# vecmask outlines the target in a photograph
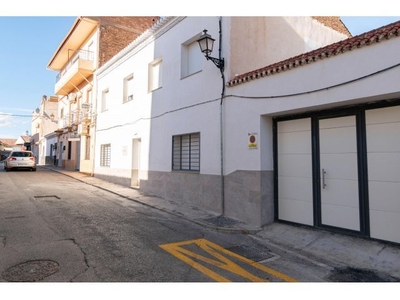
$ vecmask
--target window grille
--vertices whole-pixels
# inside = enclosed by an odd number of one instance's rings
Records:
[[[173,136],[172,144],[173,150],[172,166],[172,170],[187,171],[200,171],[200,135],[201,134],[197,133],[190,134],[180,135]]]
[[[100,166],[110,167],[111,155],[111,144],[103,144],[102,146],[101,144],[100,159]]]

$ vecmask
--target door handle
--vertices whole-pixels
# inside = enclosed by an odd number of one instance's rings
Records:
[[[326,172],[325,169],[322,169],[322,186],[324,190],[326,186],[327,186],[325,180],[325,176]]]

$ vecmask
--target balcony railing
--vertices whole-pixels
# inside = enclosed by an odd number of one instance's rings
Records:
[[[67,63],[57,76],[56,79],[56,83],[62,78],[75,63],[78,60],[83,60],[93,62],[94,60],[94,52],[85,50],[78,50]]]
[[[64,116],[62,120],[62,126],[63,128],[70,127],[75,124],[76,125],[81,124],[79,123],[85,122],[90,123],[92,119],[92,109],[82,108],[73,111],[70,113]]]

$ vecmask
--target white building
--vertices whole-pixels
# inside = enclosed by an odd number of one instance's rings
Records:
[[[250,221],[258,211],[262,214],[275,210],[267,219],[284,221],[355,234],[360,236],[400,243],[400,203],[399,199],[400,183],[400,64],[397,56],[400,45],[400,21],[373,31],[286,60],[276,64],[237,76],[228,82],[228,95],[225,100],[225,125],[226,199],[230,199],[227,214]],[[257,149],[248,149],[245,139],[248,133],[256,133],[258,138]],[[274,201],[269,203],[269,195],[274,196]],[[260,191],[261,195],[257,206],[257,195]],[[253,175],[257,180],[249,180]],[[248,213],[242,213],[237,207]]]
[[[143,192],[219,213],[261,226],[274,220],[274,173],[272,117],[267,118],[261,117],[259,105],[263,102],[268,106],[268,102],[261,100],[241,100],[241,95],[247,97],[254,94],[254,89],[245,89],[246,85],[226,87],[222,78],[233,79],[236,74],[242,74],[266,65],[273,64],[308,51],[346,39],[350,35],[338,18],[284,17],[185,17],[168,17],[163,19],[96,71],[97,111],[94,176],[137,188]],[[225,63],[224,73],[211,62],[205,59],[197,42],[204,29],[216,39],[213,56],[218,56],[219,48]],[[290,92],[293,88],[286,82],[284,74],[280,81],[275,83],[274,89]],[[258,140],[250,150],[248,141],[251,132]],[[329,20],[338,31],[322,23]],[[276,110],[282,109],[282,104],[276,102]],[[258,83],[257,88],[262,89],[263,83]],[[306,77],[296,84],[301,86]],[[231,92],[238,96],[232,98]]]
[[[101,66],[154,23],[159,17],[85,17],[81,16],[76,18],[69,31],[61,42],[48,63],[47,68],[58,72],[54,90],[59,99],[56,118],[58,125],[56,132],[58,137],[56,147],[56,165],[69,170],[79,170],[80,172],[92,174],[94,157],[93,155],[95,116],[93,112],[93,95],[94,85],[93,78],[95,70]]]
[[[57,128],[57,123],[54,119],[57,114],[58,106],[58,98],[55,96],[46,97],[48,96],[43,96],[40,105],[32,112],[31,131],[32,133],[30,139],[31,149],[35,156],[37,164],[53,164],[54,160],[55,150],[54,150],[57,140],[48,136],[55,133],[54,132]]]

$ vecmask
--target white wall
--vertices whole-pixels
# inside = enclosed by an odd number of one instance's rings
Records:
[[[201,35],[204,28],[216,39],[212,56],[218,58],[219,22],[218,17],[188,17],[173,26],[165,26],[161,36],[151,37],[152,43],[144,43],[128,52],[125,50],[98,72],[97,101],[98,112],[96,146],[96,172],[110,174],[110,168],[98,168],[100,144],[112,142],[116,149],[112,155],[117,155],[112,161],[112,167],[122,171],[125,177],[129,173],[131,156],[130,152],[122,158],[119,154],[122,150],[131,147],[131,138],[142,136],[142,169],[170,172],[171,168],[171,141],[173,135],[200,132],[201,140],[201,173],[220,175],[220,112],[219,99],[222,89],[221,71],[211,62],[203,58],[202,71],[183,78],[181,74],[181,59],[182,43]],[[231,18],[222,18],[223,49],[222,55],[227,63],[225,74],[231,74],[233,65],[237,69],[248,57],[253,62],[260,63],[277,60],[346,38],[343,34],[338,33],[307,17]],[[271,112],[274,106],[278,112],[283,108],[277,100],[272,100],[273,105],[269,105],[269,101],[250,101],[234,98],[226,98],[224,115],[230,115],[224,125],[225,141],[229,150],[225,154],[225,159],[228,163],[226,174],[238,169],[259,170],[261,158],[259,150],[249,152],[247,146],[247,136],[249,132],[260,132],[260,116]],[[282,76],[276,75],[265,86],[265,82],[251,83],[227,90],[227,94],[237,91],[241,94],[262,94],[268,93],[279,94],[310,89],[321,84],[304,81],[305,77],[294,70],[285,74],[285,79],[289,76],[290,85],[282,85]],[[257,37],[257,43],[272,39],[273,43],[268,43],[268,56],[264,52],[254,52],[250,57],[246,51],[238,51],[237,37],[241,33]],[[156,59],[162,59],[163,78],[162,88],[149,93],[147,89],[148,64]],[[134,72],[135,90],[134,101],[122,105],[123,93],[123,78]],[[276,49],[282,46],[283,41],[277,38],[276,31],[280,37],[289,35],[297,37],[296,46],[272,56]],[[100,113],[101,92],[109,88],[109,98],[108,111]],[[282,23],[289,32],[278,31]],[[260,23],[266,26],[268,32],[259,29]],[[264,164],[271,170],[272,164],[264,160]],[[315,77],[314,70],[309,71]],[[146,136],[150,136],[151,140],[146,140]],[[249,47],[254,50],[260,47]],[[236,55],[231,57],[231,51]]]
[[[340,33],[322,24],[311,17],[307,16],[301,17],[297,16],[287,17],[232,17],[231,26],[230,46],[232,55],[229,63],[232,67],[230,73],[226,73],[232,77],[236,74],[242,74],[286,59],[348,38],[345,34]]]
[[[246,146],[245,139],[248,132],[260,132],[260,117],[271,117],[279,115],[287,115],[307,111],[329,108],[392,98],[400,97],[400,66],[383,72],[378,72],[392,66],[398,64],[397,53],[400,46],[400,38],[395,38],[348,52],[287,71],[257,79],[227,89],[227,94],[231,95],[225,101],[225,139],[226,175],[238,169],[255,170],[260,170],[262,156],[272,157],[272,147],[249,151]],[[378,73],[370,77],[336,87],[333,86],[360,78],[373,73]],[[234,95],[248,95],[248,98],[239,98]],[[278,96],[302,93],[298,95],[283,97]],[[259,144],[263,144],[261,140],[264,136],[259,136]],[[257,99],[251,99],[250,96],[261,97]],[[306,93],[308,92],[321,89],[321,91]],[[272,132],[272,126],[268,129]]]
[[[102,69],[97,76],[97,104],[99,109],[102,91],[108,88],[110,102],[108,111],[102,112],[98,109],[96,145],[96,154],[95,173],[119,176],[130,177],[132,138],[141,137],[142,152],[140,165],[142,170],[150,170],[171,172],[172,135],[200,132],[201,138],[201,173],[214,174],[219,174],[220,170],[219,161],[219,99],[222,87],[221,75],[219,71],[212,63],[207,61],[199,50],[198,56],[202,56],[202,71],[181,79],[181,44],[191,38],[199,36],[204,28],[208,29],[210,35],[218,36],[218,18],[211,17],[203,18],[198,18],[186,18],[140,50],[130,57],[126,56],[121,64],[117,63],[107,70]],[[163,79],[161,88],[152,92],[148,92],[148,64],[158,58],[162,58]],[[136,86],[134,93],[134,100],[123,104],[123,78],[133,73]],[[99,168],[100,156],[100,144],[112,143],[111,168]],[[121,155],[124,149],[128,149],[126,155]]]

